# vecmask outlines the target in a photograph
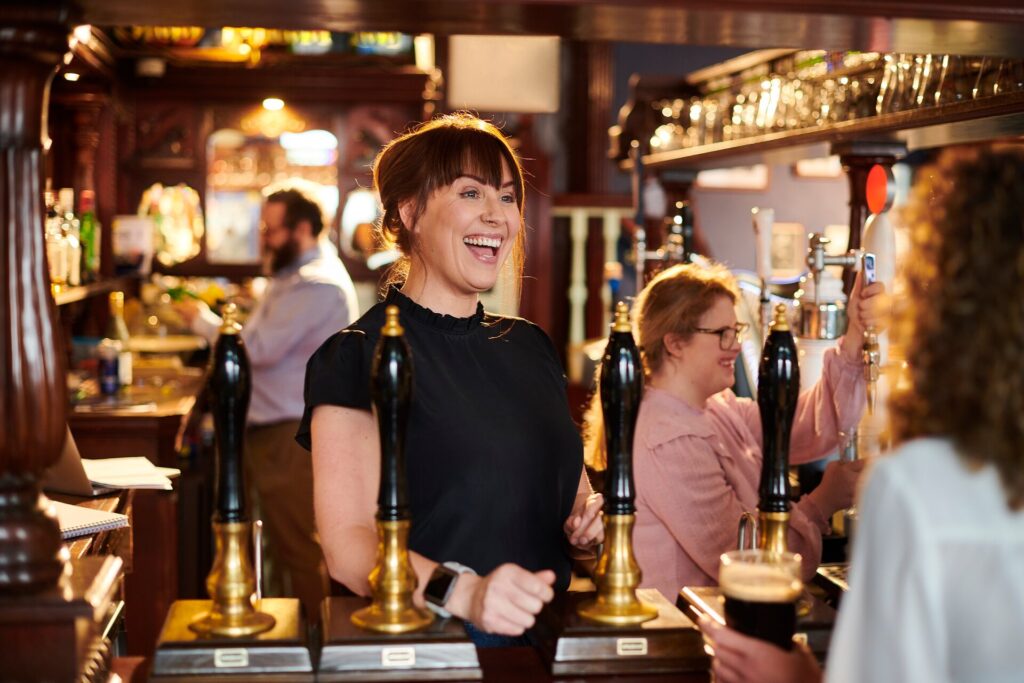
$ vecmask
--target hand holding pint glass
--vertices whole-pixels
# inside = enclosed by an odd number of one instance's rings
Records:
[[[722,555],[719,574],[719,585],[725,600],[725,618],[728,626],[744,634],[767,641],[787,650],[791,649],[796,626],[797,602],[802,592],[803,586],[800,575],[802,557],[794,553],[771,553],[761,549],[728,551]]]

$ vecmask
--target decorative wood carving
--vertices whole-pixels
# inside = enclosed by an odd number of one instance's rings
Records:
[[[45,257],[42,196],[42,141],[45,129],[45,107],[51,78],[68,44],[68,6],[54,2],[28,2],[5,11],[0,31],[0,126],[0,257],[6,275],[0,281],[0,321],[4,328],[0,344],[0,414],[4,415],[0,435],[0,593],[34,592],[53,587],[65,568],[65,555],[57,522],[40,508],[39,473],[58,459],[65,435],[66,399],[66,368],[55,304],[51,295]]]
[[[106,103],[101,100],[74,106],[73,119],[74,123],[75,159],[75,196],[80,197],[83,190],[95,190],[95,180],[96,156],[100,141],[100,119],[102,111]]]
[[[197,134],[199,130],[199,109],[193,106],[183,106],[179,103],[168,102],[162,103],[140,103],[136,106],[136,152],[139,165],[164,165],[173,160],[172,166],[176,168],[192,168],[197,162],[197,156],[201,156]]]

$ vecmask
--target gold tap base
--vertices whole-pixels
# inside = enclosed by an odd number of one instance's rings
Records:
[[[270,630],[276,624],[273,616],[255,610],[252,601],[256,588],[254,571],[249,556],[249,547],[251,536],[251,526],[249,522],[213,523],[216,546],[215,560],[207,579],[207,589],[212,603],[209,612],[201,614],[189,624],[189,629],[198,634],[234,638],[246,637]]]
[[[273,616],[254,610],[247,614],[230,618],[222,613],[209,612],[201,615],[189,624],[189,629],[200,635],[234,638],[246,637],[268,631],[273,628],[276,622]]]
[[[655,607],[639,600],[633,590],[633,601],[625,604],[614,604],[602,599],[602,596],[586,601],[579,606],[577,613],[580,617],[603,624],[619,626],[637,625],[652,620],[658,616],[658,612]]]
[[[654,606],[641,602],[635,593],[642,579],[642,573],[634,558],[631,541],[635,515],[605,515],[605,542],[594,576],[597,592],[596,598],[583,603],[576,610],[580,617],[603,624],[619,626],[635,625],[657,618],[658,612]]]
[[[426,628],[433,622],[433,613],[415,606],[412,597],[417,585],[417,579],[409,557],[407,541],[410,525],[409,520],[393,521],[377,520],[378,541],[377,563],[369,577],[372,593],[372,605],[352,613],[351,621],[358,628],[381,633],[394,634],[408,633]]]
[[[354,625],[362,629],[389,634],[399,634],[412,632],[426,628],[433,622],[433,614],[426,610],[420,609],[412,605],[397,611],[384,609],[375,603],[352,614],[351,620]]]
[[[759,512],[758,537],[758,547],[772,554],[788,552],[788,531],[791,512]]]

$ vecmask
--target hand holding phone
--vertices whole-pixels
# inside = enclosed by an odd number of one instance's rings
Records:
[[[864,274],[863,281],[864,286],[869,285],[876,281],[876,259],[875,254],[868,252],[863,255],[863,272]]]

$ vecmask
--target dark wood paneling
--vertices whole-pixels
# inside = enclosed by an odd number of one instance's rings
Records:
[[[1024,43],[1018,39],[1024,20],[1024,8],[1018,0],[983,0],[974,4],[953,0],[836,0],[690,0],[684,4],[674,0],[534,0],[530,2],[498,0],[435,0],[429,3],[416,0],[295,0],[285,3],[274,0],[184,0],[180,2],[146,3],[135,0],[81,0],[88,23],[104,26],[148,24],[213,26],[236,25],[242,15],[250,25],[286,28],[326,28],[339,31],[366,30],[395,30],[409,33],[460,34],[554,34],[581,40],[613,40],[749,47],[804,47],[971,54],[1024,55]]]

